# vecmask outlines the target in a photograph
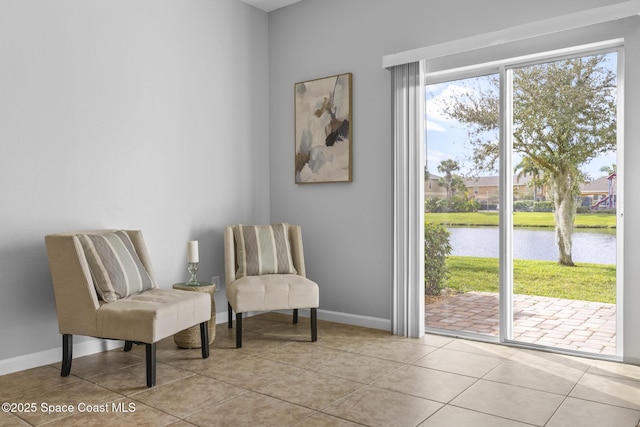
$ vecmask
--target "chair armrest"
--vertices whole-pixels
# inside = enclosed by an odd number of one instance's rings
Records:
[[[58,319],[59,332],[63,334],[74,334],[96,336],[95,318],[96,312],[100,306],[85,256],[79,240],[71,233],[45,236],[45,241],[52,280]]]
[[[293,263],[298,275],[306,277],[306,270],[305,266],[303,246],[301,230],[301,226],[297,225],[289,225],[289,236],[290,246]]]
[[[229,284],[236,280],[236,270],[235,247],[235,243],[232,226],[225,226],[224,233],[224,247],[225,269],[225,281],[227,289],[228,289]]]

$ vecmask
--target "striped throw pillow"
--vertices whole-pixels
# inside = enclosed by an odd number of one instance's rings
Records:
[[[233,227],[234,236],[236,244],[236,255],[237,265],[236,278],[268,274],[296,274],[291,254],[289,239],[289,227],[287,223],[268,225],[237,225]]]
[[[126,231],[121,230],[110,233],[100,234],[80,234],[76,235],[82,245],[97,292],[102,300],[106,302],[113,302],[119,299],[156,287],[154,282],[140,260]]]

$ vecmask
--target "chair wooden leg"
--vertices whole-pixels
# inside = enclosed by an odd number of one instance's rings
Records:
[[[242,313],[236,313],[236,348],[241,348],[242,346]]]
[[[146,369],[147,387],[154,387],[156,383],[156,343],[147,344],[146,345]]]
[[[233,317],[232,308],[229,302],[228,304],[228,328],[231,329],[233,324]]]
[[[209,342],[208,333],[208,321],[205,321],[200,324],[201,343],[202,353],[202,358],[205,359],[209,357],[209,345],[208,340]]]
[[[311,308],[310,310],[311,330],[311,341],[316,343],[317,339],[317,308]]]
[[[72,361],[72,356],[73,338],[72,334],[63,334],[62,338],[63,348],[62,363],[61,372],[61,376],[65,377],[69,375],[70,373]]]
[[[125,341],[124,350],[126,352],[128,352],[132,350],[133,342],[131,341]]]
[[[298,322],[298,309],[294,309],[293,312],[293,324],[297,324]]]

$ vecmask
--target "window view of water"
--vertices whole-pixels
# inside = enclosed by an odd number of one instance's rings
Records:
[[[616,354],[618,268],[616,235],[619,179],[616,125],[618,102],[617,52],[615,48],[595,54],[577,52],[559,60],[553,56],[530,63],[506,63],[502,73],[497,67],[479,68],[477,72],[459,80],[441,81],[442,75],[429,81],[425,94],[426,132],[424,202],[425,226],[425,324],[428,328],[489,336],[552,348],[598,354]],[[500,258],[501,233],[509,233],[513,262]],[[495,214],[505,207],[501,200],[508,201],[506,208],[514,213],[514,221],[501,221]],[[442,226],[449,231],[450,257],[441,256],[443,245]],[[571,229],[567,224],[574,219],[582,228]],[[451,78],[460,78],[459,73],[450,73]]]
[[[447,229],[451,233],[450,242],[453,249],[451,255],[459,256],[492,257],[499,258],[499,227],[451,227]],[[615,231],[585,231],[575,229],[573,235],[573,262],[579,262],[603,264],[616,264],[616,238]],[[513,253],[514,259],[558,261],[558,252],[555,242],[555,231],[546,229],[514,228],[513,233]]]

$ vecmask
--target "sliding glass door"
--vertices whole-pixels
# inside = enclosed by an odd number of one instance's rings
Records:
[[[426,317],[426,326],[430,328],[499,337],[499,260],[500,248],[499,227],[500,183],[497,165],[478,165],[479,155],[472,141],[481,136],[498,145],[498,103],[486,104],[486,113],[495,123],[485,130],[478,131],[463,114],[469,113],[472,99],[485,97],[495,99],[499,98],[499,74],[492,73],[427,86],[426,92],[427,132],[427,158],[425,176],[425,227]],[[438,269],[440,244],[446,239],[451,247],[443,267]],[[499,159],[498,153],[494,150],[491,161]]]
[[[619,130],[621,77],[618,72],[622,52],[611,47],[522,58],[485,67],[452,72],[449,80],[445,72],[427,79],[426,98],[425,242],[426,330],[468,335],[569,351],[616,355],[618,287],[621,274],[620,214],[622,173],[621,139]]]
[[[513,243],[511,301],[512,340],[526,343],[575,351],[611,355],[616,354],[616,278],[617,274],[616,243],[618,191],[617,142],[617,74],[618,54],[613,51],[534,63],[505,70],[506,93],[510,93],[511,109],[505,116],[510,121],[506,144],[511,150],[511,166],[515,172],[511,188],[512,214],[511,239]]]

